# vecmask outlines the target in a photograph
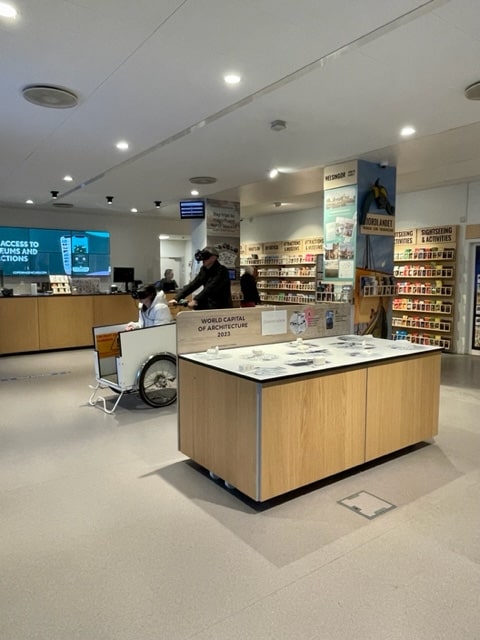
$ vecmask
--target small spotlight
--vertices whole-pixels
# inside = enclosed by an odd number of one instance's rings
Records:
[[[160,206],[162,202],[162,201],[157,200],[155,201],[154,202],[156,208],[160,208]]]
[[[278,175],[279,174],[278,169],[275,168],[271,170],[270,169],[269,176],[271,179],[275,179]]]
[[[53,190],[50,192],[51,194],[52,199],[57,199],[59,194],[59,191]]]
[[[113,201],[114,197],[112,196],[106,196],[107,204],[110,205],[114,202]]]

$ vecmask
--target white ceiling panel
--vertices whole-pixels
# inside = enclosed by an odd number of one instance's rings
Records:
[[[189,195],[193,175],[214,175],[218,182],[201,192],[205,195],[226,194],[239,199],[255,215],[277,212],[269,201],[274,191],[290,197],[293,207],[315,206],[322,199],[307,192],[320,167],[357,156],[376,161],[385,157],[398,166],[399,184],[415,189],[469,179],[478,174],[480,103],[466,101],[462,91],[478,77],[480,4],[473,0],[361,0],[298,0],[294,3],[275,0],[110,0],[18,0],[19,17],[13,24],[0,20],[0,49],[2,108],[0,168],[0,206],[21,206],[29,196],[42,206],[50,206],[50,190],[60,190],[60,201],[72,203],[80,211],[105,213],[105,195],[114,195],[114,211],[127,212],[133,205],[151,216],[153,199],[163,200],[162,215],[176,215],[178,199]],[[47,109],[25,102],[20,89],[30,83],[58,84],[76,92],[80,101],[74,109]],[[283,176],[283,188],[272,188],[264,176],[273,165],[296,171],[296,180]],[[415,140],[400,141],[398,128],[408,123],[418,128]],[[240,72],[243,82],[232,88],[223,83],[224,72]],[[274,118],[287,121],[286,131],[272,133],[269,124]],[[122,154],[113,147],[121,137],[129,141],[131,149]],[[61,182],[67,171],[75,178],[72,184]]]

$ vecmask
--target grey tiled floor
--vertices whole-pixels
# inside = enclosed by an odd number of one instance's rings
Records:
[[[88,384],[94,381],[91,350],[0,358],[0,639],[5,640],[242,640],[246,639],[391,640],[479,640],[480,632],[480,357],[443,355],[440,432],[433,443],[323,483],[288,500],[279,500],[259,508],[235,496],[197,470],[176,449],[176,407],[153,411],[134,397],[125,398],[112,417],[87,404]],[[371,522],[336,502],[363,489],[398,506]]]

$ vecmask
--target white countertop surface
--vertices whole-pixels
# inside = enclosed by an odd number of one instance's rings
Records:
[[[375,338],[369,335],[365,336],[348,335],[344,336],[311,339],[230,349],[219,349],[213,346],[206,351],[196,353],[182,354],[182,358],[209,366],[222,371],[257,381],[267,381],[281,378],[351,366],[406,356],[416,355],[433,351],[439,351],[441,347],[418,345],[405,341],[395,341]]]

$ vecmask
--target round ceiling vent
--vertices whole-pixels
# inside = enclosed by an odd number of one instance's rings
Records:
[[[217,180],[217,179],[213,177],[203,176],[199,176],[197,177],[193,177],[188,180],[193,184],[204,185],[212,184],[218,181]]]
[[[22,90],[22,94],[25,99],[31,103],[40,106],[48,108],[59,108],[57,109],[72,108],[78,104],[78,96],[70,90],[59,86],[35,84],[25,86]]]
[[[475,82],[467,87],[465,90],[465,97],[470,100],[480,100],[480,82]]]
[[[74,205],[72,203],[60,202],[54,202],[53,205],[54,207],[63,209],[72,208],[73,208]]]

